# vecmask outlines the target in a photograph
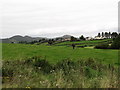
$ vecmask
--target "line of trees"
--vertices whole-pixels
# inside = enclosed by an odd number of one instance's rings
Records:
[[[72,39],[69,41],[77,41],[77,38],[74,37],[72,35],[70,39]]]
[[[78,38],[71,36],[70,42],[71,41],[76,41],[85,40],[85,37],[82,35]]]
[[[17,43],[25,44],[29,44],[42,43],[49,41],[44,38],[43,38],[39,40],[34,40],[30,42],[24,41],[20,41]]]
[[[116,32],[111,32],[113,33],[109,32],[101,32],[103,33],[98,33],[98,37],[102,37],[109,38],[116,38],[119,34]]]
[[[85,38],[82,34],[79,38],[81,40],[85,40]]]

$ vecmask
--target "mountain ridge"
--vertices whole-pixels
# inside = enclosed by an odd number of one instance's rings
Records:
[[[23,41],[27,42],[38,41],[42,39],[49,39],[51,38],[41,37],[33,37],[29,36],[25,35],[27,36],[16,35],[9,38],[1,39],[0,38],[0,42],[2,39],[2,43],[10,43],[15,42],[13,43],[25,42]],[[68,38],[72,37],[70,36],[72,35],[64,35],[58,38],[64,38],[62,39]],[[56,36],[56,38],[57,38],[57,37]]]

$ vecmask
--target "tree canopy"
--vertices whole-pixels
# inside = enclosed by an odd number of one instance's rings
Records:
[[[111,46],[111,48],[116,49],[120,49],[120,35],[118,35],[114,40]]]

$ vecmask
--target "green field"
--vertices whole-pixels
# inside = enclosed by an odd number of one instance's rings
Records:
[[[77,48],[74,50],[73,51],[72,47],[62,46],[53,46],[41,45],[19,44],[4,44],[2,45],[3,49],[2,47],[3,60],[20,60],[30,57],[37,56],[41,56],[43,58],[47,59],[51,63],[55,63],[61,60],[69,58],[69,59],[76,60],[82,59],[93,58],[104,62],[107,63],[113,64],[118,62],[118,50],[114,50],[106,49],[108,50],[101,49],[85,48]]]
[[[118,62],[118,54],[119,50],[107,49],[94,49],[94,46],[99,43],[108,42],[105,40],[97,40],[93,41],[82,41],[74,42],[78,44],[77,46],[82,45],[87,45],[90,47],[85,47],[83,48],[77,47],[73,50],[70,46],[73,42],[65,42],[55,44],[50,46],[45,43],[39,45],[33,44],[15,44],[3,43],[2,46],[2,63],[3,61],[2,76],[3,80],[2,81],[3,88],[55,88],[116,88],[119,86],[118,83],[118,65],[120,65]]]
[[[101,40],[97,40],[85,41],[73,41],[75,42],[68,41],[55,44],[55,45],[60,46],[69,45],[75,43],[73,44],[81,45],[83,44],[86,45],[84,44],[88,45],[89,45],[89,44],[94,46],[94,45],[105,42],[111,41],[113,39],[105,39]]]

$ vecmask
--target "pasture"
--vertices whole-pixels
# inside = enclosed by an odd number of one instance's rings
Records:
[[[84,59],[93,58],[97,60],[101,60],[100,61],[105,63],[114,64],[118,62],[118,50],[102,49],[85,48],[75,48],[73,51],[72,47],[62,46],[53,46],[41,45],[19,44],[3,44],[2,47],[2,55],[3,60],[25,60],[23,59],[35,56],[41,56],[39,57],[47,59],[50,63],[55,63],[61,60],[66,59],[70,59],[74,61],[81,59]]]
[[[97,40],[95,41],[83,41],[73,42],[79,44],[76,46],[81,45],[86,45],[86,44],[90,47],[87,47],[83,48],[77,47],[74,49],[69,45],[73,43],[71,42],[65,42],[59,43],[52,45],[47,45],[47,43],[39,44],[41,45],[33,44],[17,44],[3,43],[2,46],[2,60],[3,64],[2,71],[2,79],[3,77],[2,83],[2,87],[5,88],[57,88],[116,88],[119,86],[118,83],[118,64],[119,66],[118,59],[118,54],[119,50],[105,49],[94,49],[94,46],[99,43],[105,42],[107,41],[101,41]],[[92,46],[89,46],[91,44],[92,42]]]

